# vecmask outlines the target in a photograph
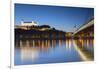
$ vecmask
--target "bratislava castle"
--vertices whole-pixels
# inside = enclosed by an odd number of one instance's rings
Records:
[[[33,26],[31,25],[37,26],[38,25],[37,22],[33,21],[30,22],[26,21],[21,21],[21,26]]]

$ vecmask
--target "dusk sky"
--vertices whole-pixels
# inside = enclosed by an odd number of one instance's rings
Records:
[[[20,25],[21,20],[28,21],[35,21],[40,25],[50,25],[51,27],[55,27],[56,29],[61,30],[68,32],[69,32],[73,31],[75,24],[77,28],[88,21],[89,20],[94,17],[94,9],[92,8],[85,8],[75,7],[55,6],[40,5],[28,4],[15,4],[15,25]]]

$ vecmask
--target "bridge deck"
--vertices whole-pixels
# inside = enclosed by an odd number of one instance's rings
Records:
[[[93,25],[94,25],[94,19],[92,19],[92,20],[87,23],[88,24],[85,24],[82,26],[77,30],[72,34],[74,35],[83,30]]]

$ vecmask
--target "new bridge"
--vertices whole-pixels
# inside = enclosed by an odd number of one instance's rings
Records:
[[[86,23],[78,28],[73,34],[72,36],[75,38],[94,38],[94,19],[89,20],[87,23]]]

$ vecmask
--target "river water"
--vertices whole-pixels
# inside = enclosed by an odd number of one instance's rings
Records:
[[[39,64],[54,63],[70,62],[88,61],[89,59],[84,52],[82,48],[83,48],[87,51],[92,53],[93,55],[94,47],[94,40],[92,39],[80,39],[76,40],[72,39],[60,40],[50,40],[52,39],[48,40],[50,39],[46,40],[32,39],[25,39],[23,40],[17,40],[15,43],[14,61],[15,66],[16,65],[20,65]],[[90,53],[89,55],[91,55]]]

